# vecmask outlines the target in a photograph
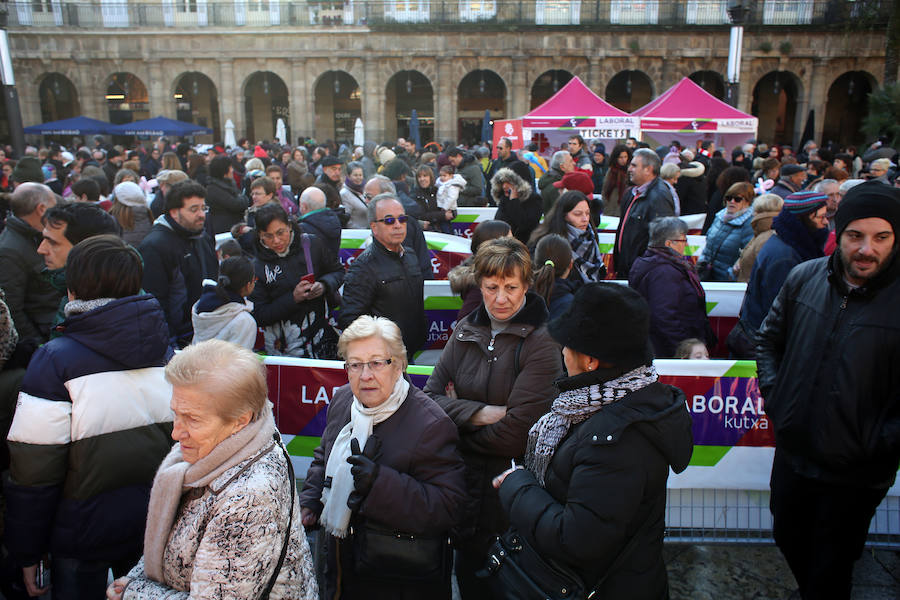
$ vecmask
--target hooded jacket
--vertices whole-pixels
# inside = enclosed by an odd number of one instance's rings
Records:
[[[509,224],[514,237],[527,244],[531,234],[538,225],[542,212],[541,196],[533,193],[531,185],[510,168],[501,168],[491,180],[491,195],[498,207],[494,218],[505,222]],[[517,199],[505,196],[502,183],[508,183],[514,186],[518,195]]]
[[[216,286],[212,281],[204,287],[204,292],[192,308],[192,320],[194,331],[193,344],[212,339],[219,339],[231,342],[252,350],[255,345],[258,329],[257,324],[252,315],[253,304],[237,296],[230,302],[223,301],[216,293]]]
[[[680,201],[682,215],[705,214],[707,209],[706,200],[706,193],[705,168],[702,163],[695,161],[683,162],[678,166],[681,170],[679,179],[674,185]]]
[[[142,288],[157,297],[164,311],[169,328],[170,341],[175,345],[183,346],[189,344],[192,337],[191,308],[202,293],[202,283],[204,279],[215,279],[218,271],[218,263],[212,238],[204,231],[191,233],[179,225],[166,213],[158,218],[138,249],[144,261]]]
[[[246,197],[239,193],[233,179],[229,177],[229,179],[211,178],[207,187],[207,195],[206,202],[210,209],[208,214],[209,226],[213,234],[228,232],[233,225],[241,221],[245,211],[248,207],[248,202]]]
[[[459,193],[458,202],[458,206],[484,206],[484,175],[478,163],[475,158],[471,153],[465,152],[462,160],[457,168],[457,172],[462,176],[466,183],[465,188]]]
[[[45,344],[34,355],[22,383],[17,409],[9,435],[11,462],[10,477],[5,483],[8,504],[7,545],[17,561],[23,565],[35,564],[44,552],[86,560],[112,560],[141,553],[149,493],[156,469],[171,447],[172,416],[170,408],[171,389],[162,372],[172,354],[163,313],[156,299],[146,294],[113,300],[86,312],[72,315],[62,325],[64,335]]]
[[[298,222],[301,230],[307,233],[317,236],[323,243],[328,253],[338,257],[340,246],[342,229],[340,220],[335,211],[329,208],[323,208],[305,213],[299,217]]]
[[[545,474],[545,487],[541,487],[530,470],[519,469],[507,476],[499,490],[499,497],[512,525],[541,556],[568,565],[580,574],[589,591],[604,575],[605,581],[598,591],[599,598],[662,599],[668,597],[667,576],[663,555],[663,535],[665,524],[666,485],[670,466],[677,474],[687,467],[693,451],[692,422],[686,407],[684,394],[677,388],[655,382],[604,407],[582,423],[572,426],[557,447]],[[613,379],[612,374],[592,371],[557,382],[561,392]],[[629,555],[610,573],[610,568],[632,538],[634,543]]]

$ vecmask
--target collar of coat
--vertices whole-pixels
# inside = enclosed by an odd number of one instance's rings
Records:
[[[529,182],[527,182],[514,171],[505,167],[498,170],[491,181],[491,194],[494,199],[498,203],[506,198],[502,188],[504,182],[509,183],[517,188],[518,195],[518,201],[525,202],[531,194],[532,188]]]
[[[529,325],[535,329],[546,322],[549,315],[548,310],[544,301],[537,293],[529,290],[526,294],[525,306],[509,321],[508,325]],[[491,324],[489,316],[483,302],[482,304],[466,318],[470,322],[474,325],[490,328]]]

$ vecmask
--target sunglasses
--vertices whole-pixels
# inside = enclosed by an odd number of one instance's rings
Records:
[[[731,202],[740,203],[745,201],[746,200],[742,197],[738,196],[726,196],[724,199],[725,202]]]
[[[409,217],[406,215],[401,215],[396,217],[390,216],[386,217],[382,219],[376,219],[375,222],[381,222],[388,225],[392,225],[396,222],[403,224],[407,222]]]

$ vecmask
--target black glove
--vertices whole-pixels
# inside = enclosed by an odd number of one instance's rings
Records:
[[[351,455],[346,459],[351,466],[351,472],[354,482],[354,490],[348,497],[347,505],[352,511],[357,512],[362,502],[369,492],[378,474],[379,464],[375,461],[380,455],[381,440],[373,434],[367,440],[364,451],[360,452],[359,444],[356,438],[351,438]]]

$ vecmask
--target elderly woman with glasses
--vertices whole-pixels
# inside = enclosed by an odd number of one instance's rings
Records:
[[[264,328],[266,354],[325,359],[336,358],[337,334],[330,321],[326,298],[333,295],[343,283],[344,270],[337,256],[329,254],[318,236],[303,233],[276,201],[260,207],[256,213],[255,272],[258,281],[249,299],[253,304],[253,315],[259,325]]]
[[[739,182],[731,185],[724,194],[725,208],[716,213],[714,220],[707,233],[706,242],[700,261],[699,271],[705,280],[718,281],[735,281],[735,274],[733,268],[740,255],[741,250],[753,237],[752,217],[754,213],[750,209],[755,194],[752,185],[747,182]]]
[[[438,405],[404,377],[407,355],[399,327],[385,317],[360,316],[344,330],[339,343],[339,355],[344,358],[349,384],[337,389],[328,407],[327,424],[299,497],[305,527],[323,527],[327,554],[323,584],[327,598],[354,599],[392,599],[450,598],[450,552],[447,532],[458,523],[465,498],[464,467],[456,448],[458,438],[455,426]]]
[[[265,368],[251,351],[222,340],[211,340],[186,348],[165,366],[165,379],[171,386],[171,409],[175,416],[171,436],[176,442],[157,470],[150,495],[142,558],[127,576],[115,580],[106,591],[108,600],[157,600],[180,598],[255,598],[312,600],[319,598],[310,551],[303,529],[290,459],[280,440],[267,395]]]

